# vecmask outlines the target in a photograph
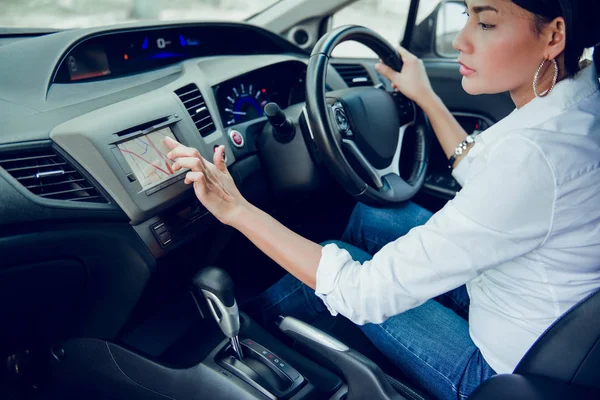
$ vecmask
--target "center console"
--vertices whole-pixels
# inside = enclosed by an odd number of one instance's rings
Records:
[[[189,187],[183,184],[185,171],[173,172],[171,168],[172,162],[165,156],[170,150],[163,142],[164,137],[171,137],[184,145],[196,148],[204,158],[212,159],[213,147],[219,145],[225,145],[228,165],[235,161],[227,140],[223,135],[215,134],[210,137],[202,137],[175,93],[162,96],[140,96],[136,104],[120,105],[119,103],[88,113],[64,123],[52,131],[51,138],[89,172],[117,203],[130,219],[132,224],[136,225],[170,207]]]
[[[281,336],[277,338],[265,330],[244,313],[239,313],[233,293],[233,286],[226,272],[217,268],[208,268],[195,275],[191,290],[172,303],[166,304],[153,316],[135,328],[123,334],[116,343],[98,339],[74,339],[55,346],[50,357],[51,385],[43,388],[50,398],[73,399],[210,399],[281,399],[288,400],[315,399],[350,400],[368,398],[375,400],[406,399],[394,389],[381,369],[368,359],[326,334],[292,317],[281,317],[279,324]],[[285,338],[290,338],[299,343],[308,351],[310,359],[285,344]]]
[[[217,286],[212,288],[213,297],[202,295],[202,287],[207,292],[206,279],[202,286],[195,278],[191,290],[164,304],[150,317],[122,334],[118,340],[110,341],[99,339],[73,339],[55,346],[49,359],[51,375],[44,389],[50,398],[73,399],[179,399],[183,400],[202,399],[298,399],[318,398],[329,399],[344,386],[342,380],[334,373],[299,353],[265,330],[247,315],[240,312],[226,312],[235,305],[231,290],[227,294],[227,283],[216,281]],[[233,349],[229,336],[235,333],[243,353],[241,359]],[[218,298],[223,300],[225,308],[220,307]],[[235,325],[231,320],[238,320],[237,330]]]
[[[232,169],[236,160],[229,138],[213,127],[211,132],[198,131],[210,119],[215,108],[210,97],[204,97],[196,85],[185,85],[182,89],[193,86],[193,90],[177,93],[177,89],[162,88],[159,95],[152,92],[87,113],[72,119],[56,127],[50,134],[51,139],[88,172],[127,216],[137,233],[157,259],[173,248],[201,232],[214,228],[214,223],[195,223],[207,216],[207,212],[195,197],[193,191],[184,181],[187,170],[172,171],[172,162],[166,155],[170,150],[164,142],[165,137],[169,137],[184,145],[197,149],[205,159],[211,160],[215,146],[225,145],[226,164]],[[235,165],[243,164],[245,159]],[[194,223],[193,229],[187,229]]]
[[[204,318],[199,316],[191,297],[187,296],[171,309],[117,343],[96,339],[81,339],[71,340],[54,349],[50,358],[51,386],[43,388],[50,398],[73,399],[176,399],[181,400],[204,399],[256,400],[261,399],[340,399],[334,396],[344,385],[338,376],[292,349],[263,329],[244,313],[240,314],[241,322],[240,338],[244,353],[244,363],[239,362],[234,356],[229,339],[224,338],[205,305],[200,305]],[[174,311],[181,315],[174,316]],[[276,358],[278,367],[274,365]]]
[[[239,310],[234,296],[233,283],[229,275],[224,270],[214,267],[210,267],[200,270],[193,279],[193,292],[198,303],[205,299],[211,314],[219,326],[224,335],[229,338],[231,343],[220,352],[215,359],[216,363],[267,397],[273,399],[280,399],[289,398],[301,389],[306,380],[290,363],[264,346],[251,339],[239,340],[240,326]]]
[[[240,343],[243,350],[244,357],[240,359],[233,355],[233,346],[226,346],[221,353],[217,356],[217,363],[224,368],[270,399],[277,399],[290,398],[302,388],[307,380],[285,359],[255,341],[251,339],[245,339]]]

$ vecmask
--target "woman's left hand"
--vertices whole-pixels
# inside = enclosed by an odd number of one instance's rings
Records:
[[[397,49],[403,62],[402,68],[400,72],[396,71],[390,67],[380,62],[375,66],[376,70],[390,80],[394,89],[399,91],[423,108],[436,97],[432,87],[422,60],[399,45]]]
[[[220,146],[214,151],[213,164],[204,159],[196,149],[184,146],[167,136],[163,141],[172,151],[166,156],[175,162],[172,166],[173,171],[177,171],[184,167],[190,169],[185,178],[185,184],[193,184],[195,193],[200,202],[218,219],[224,224],[231,225],[239,215],[248,205],[246,199],[242,196],[228,170],[224,158],[225,146]]]

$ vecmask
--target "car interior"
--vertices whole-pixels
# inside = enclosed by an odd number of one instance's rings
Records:
[[[394,47],[401,44],[422,58],[434,89],[467,132],[476,135],[514,111],[509,94],[470,96],[464,92],[451,42],[457,31],[444,31],[440,21],[463,3],[442,1],[418,19],[420,0],[406,1],[406,26],[394,44],[368,27],[354,25],[332,26],[333,16],[357,0],[282,0],[244,21],[142,21],[78,29],[0,28],[0,360],[0,399],[433,399],[427,388],[412,382],[369,342],[360,329],[344,318],[328,319],[309,325],[290,316],[281,316],[276,324],[266,323],[245,306],[286,273],[238,232],[215,219],[195,197],[193,188],[184,183],[185,172],[172,172],[162,139],[171,136],[211,161],[215,147],[225,145],[226,165],[244,197],[296,232],[316,242],[340,238],[356,202],[384,207],[410,200],[436,213],[460,191],[425,114],[374,70],[378,59],[400,71],[403,63]],[[600,294],[594,294],[566,313],[533,345],[512,374],[497,375],[482,384],[469,399],[600,399]],[[335,47],[350,41],[372,50],[372,58],[335,56]]]

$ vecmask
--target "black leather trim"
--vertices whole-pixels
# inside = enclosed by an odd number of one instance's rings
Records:
[[[544,378],[531,376],[512,375],[496,375],[482,383],[471,395],[468,399],[473,400],[560,400],[566,399],[573,400],[583,400],[596,399],[600,398],[600,390],[580,385],[570,385],[566,383]]]
[[[587,385],[600,388],[600,317],[600,291],[596,291],[573,307],[561,317],[538,339],[516,367],[515,373],[548,377],[565,383]]]
[[[235,305],[235,300],[233,282],[228,273],[222,269],[217,267],[205,267],[196,274],[193,279],[193,288],[198,298],[202,299],[204,296],[201,290],[205,290],[214,294],[227,307],[231,307]]]
[[[421,395],[411,388],[401,382],[390,376],[386,374],[386,377],[389,382],[396,391],[408,400],[426,400],[426,398]]]
[[[403,66],[402,61],[397,52],[384,38],[372,30],[359,26],[342,26],[323,36],[316,44],[312,51],[312,55],[321,54],[330,57],[334,48],[341,43],[345,41],[356,41],[363,44],[373,50],[385,63],[400,72]]]

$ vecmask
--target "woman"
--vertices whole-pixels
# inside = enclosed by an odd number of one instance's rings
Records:
[[[386,210],[357,205],[341,242],[321,246],[291,232],[268,215],[249,204],[239,193],[222,160],[223,147],[214,154],[214,166],[201,158],[197,151],[168,140],[175,169],[189,168],[185,183],[193,183],[197,197],[221,222],[235,227],[290,274],[261,295],[266,316],[293,315],[310,322],[326,311],[350,318],[393,363],[437,397],[445,399],[466,398],[480,383],[496,373],[511,373],[524,354],[549,325],[578,301],[600,286],[600,208],[596,199],[600,184],[600,96],[594,64],[580,70],[579,59],[584,49],[600,41],[594,18],[600,16],[597,0],[467,0],[469,19],[453,45],[459,50],[463,88],[471,95],[509,91],[517,109],[472,142],[432,90],[421,62],[406,50],[399,49],[405,65],[400,73],[380,64],[375,67],[426,112],[448,158],[454,176],[464,187],[455,198],[434,215],[412,203]]]

